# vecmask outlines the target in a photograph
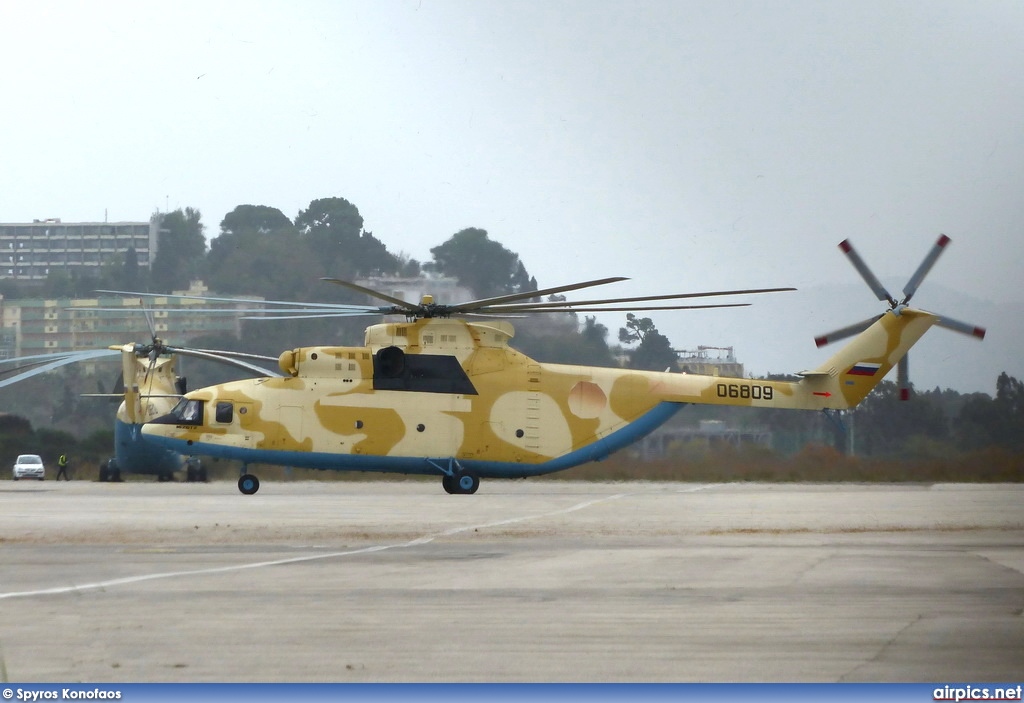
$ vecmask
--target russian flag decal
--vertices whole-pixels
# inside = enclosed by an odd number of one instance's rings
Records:
[[[848,372],[848,375],[863,376],[873,376],[880,370],[881,363],[859,362],[852,366]]]

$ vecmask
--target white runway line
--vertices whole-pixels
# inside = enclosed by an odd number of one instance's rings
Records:
[[[0,600],[46,595],[55,595],[107,588],[153,580],[189,576],[198,576],[343,557],[425,545],[437,539],[475,530],[504,526],[521,522],[571,513],[602,503],[642,494],[641,492],[615,494],[579,503],[570,507],[541,514],[516,517],[492,522],[453,528],[431,535],[426,535],[406,542],[388,545],[380,545],[345,551],[311,555],[228,566],[151,574],[107,580],[92,583],[15,592],[0,593]],[[721,484],[713,484],[686,489],[678,492],[694,492]]]

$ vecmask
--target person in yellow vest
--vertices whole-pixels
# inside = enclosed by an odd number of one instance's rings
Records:
[[[66,481],[70,480],[67,472],[68,466],[68,460],[65,454],[61,454],[58,460],[58,465],[59,469],[55,480],[59,480],[62,476]]]

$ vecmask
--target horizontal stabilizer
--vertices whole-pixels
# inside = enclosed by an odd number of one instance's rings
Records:
[[[835,375],[831,371],[815,370],[806,370],[798,373],[798,376],[811,379],[822,378],[829,378]]]

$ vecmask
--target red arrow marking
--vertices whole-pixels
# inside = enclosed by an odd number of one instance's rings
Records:
[[[814,395],[818,396],[822,396],[827,398],[831,396],[831,392],[813,392]]]

